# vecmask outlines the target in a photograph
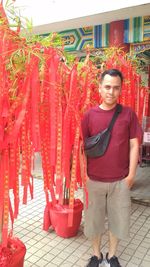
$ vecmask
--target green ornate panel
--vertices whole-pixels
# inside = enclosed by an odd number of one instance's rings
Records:
[[[89,26],[91,27],[86,27],[82,28],[69,30],[60,32],[59,33],[61,36],[64,43],[65,50],[69,51],[82,50],[86,47],[87,43],[88,44],[93,47],[93,27]]]
[[[144,41],[150,41],[150,16],[145,16],[144,19],[144,39],[143,37]]]

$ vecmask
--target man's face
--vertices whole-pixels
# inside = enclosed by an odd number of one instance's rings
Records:
[[[103,104],[109,107],[111,107],[115,105],[121,93],[121,89],[122,85],[121,80],[119,76],[111,76],[107,74],[104,77],[104,78],[100,85],[99,90],[102,98]]]

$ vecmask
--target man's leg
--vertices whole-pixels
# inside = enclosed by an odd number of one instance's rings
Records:
[[[115,255],[116,255],[117,248],[118,242],[119,241],[117,237],[112,234],[113,233],[109,231],[109,252],[108,257],[110,258],[114,256]]]
[[[99,258],[101,257],[100,247],[101,245],[101,236],[98,236],[92,240],[93,254]]]
[[[86,267],[97,267],[101,266],[101,264],[103,261],[103,255],[100,251],[101,239],[101,235],[98,236],[93,239],[92,239],[93,255],[89,260],[88,265],[87,263]]]
[[[99,267],[103,260],[103,256],[101,252],[100,253],[101,239],[102,232],[103,234],[105,230],[104,224],[105,222],[106,200],[106,185],[103,183],[98,182],[90,180],[87,182],[88,196],[88,207],[87,209],[85,205],[85,219],[84,230],[85,236],[91,240],[93,251],[93,255],[89,260],[87,267]]]
[[[118,242],[119,241],[117,237],[111,232],[109,230],[109,253],[106,254],[106,266],[113,267],[121,267],[120,262],[119,264],[118,258],[114,255],[116,255],[116,253]]]
[[[121,181],[110,183],[109,192],[107,200],[108,221],[109,223],[109,253],[106,254],[106,262],[110,264],[108,265],[111,267],[121,267],[117,257],[116,256],[116,252],[119,239],[122,239],[128,237],[129,230],[130,208],[131,203],[130,196],[130,192],[126,184],[126,180],[121,180]]]

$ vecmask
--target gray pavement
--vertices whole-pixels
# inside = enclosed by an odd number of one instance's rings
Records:
[[[20,213],[14,225],[14,234],[23,241],[26,246],[27,250],[24,267],[28,267],[32,266],[37,267],[47,266],[54,267],[58,266],[65,267],[82,267],[86,266],[88,259],[91,257],[92,253],[91,243],[86,239],[83,233],[84,221],[84,213],[83,215],[82,222],[76,237],[65,239],[56,235],[56,233],[51,229],[47,232],[42,230],[43,222],[43,214],[45,206],[45,196],[43,190],[43,180],[39,179],[42,175],[40,160],[39,156],[37,156],[34,175],[36,177],[34,181],[34,200],[29,200],[27,205],[20,205]],[[142,168],[138,168],[134,186],[131,192],[132,201],[131,222],[130,238],[125,240],[120,241],[117,255],[119,258],[122,267],[150,267],[150,188],[150,167],[148,165]],[[105,255],[108,250],[108,241],[107,230],[103,237],[102,246],[102,251]],[[78,189],[77,195],[81,200],[83,196],[82,189]],[[106,228],[107,226],[107,220],[106,222]]]
[[[150,207],[150,165],[146,164],[142,166],[144,167],[138,167],[137,172],[135,179],[135,182],[131,190],[131,195],[132,201],[145,205],[149,205]]]

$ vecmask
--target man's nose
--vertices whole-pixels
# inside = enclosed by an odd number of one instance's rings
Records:
[[[109,93],[111,94],[115,93],[114,92],[113,88],[110,88]]]

